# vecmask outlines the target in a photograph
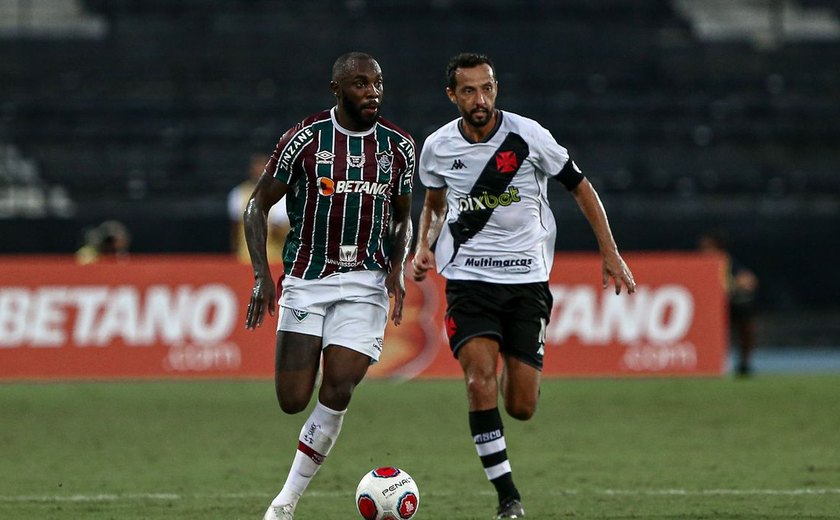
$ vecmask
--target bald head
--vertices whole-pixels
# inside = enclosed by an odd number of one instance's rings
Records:
[[[332,68],[332,81],[339,81],[342,77],[353,73],[357,68],[357,64],[362,61],[371,61],[376,63],[376,60],[370,54],[359,52],[350,52],[338,57]]]

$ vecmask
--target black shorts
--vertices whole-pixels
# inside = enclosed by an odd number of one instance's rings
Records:
[[[447,311],[446,316],[446,329],[453,355],[457,358],[459,348],[470,338],[484,336],[498,339],[502,353],[516,358],[538,369],[542,370],[546,326],[549,320],[553,301],[548,282],[540,282],[520,284],[499,284],[476,281],[446,280]]]

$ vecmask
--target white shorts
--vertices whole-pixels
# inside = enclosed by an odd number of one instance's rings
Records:
[[[334,274],[322,279],[309,280],[288,276],[283,277],[277,331],[288,331],[322,337],[322,348],[331,345],[339,345],[359,352],[368,356],[375,362],[379,360],[389,309],[389,299],[384,283],[386,274],[382,271],[370,271],[366,270]]]

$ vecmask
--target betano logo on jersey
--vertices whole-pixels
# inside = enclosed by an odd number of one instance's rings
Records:
[[[520,202],[519,191],[515,186],[510,186],[507,191],[498,196],[485,192],[478,196],[470,196],[458,199],[459,211],[472,211],[486,209],[493,209],[499,206],[509,206],[514,203]]]
[[[335,194],[350,193],[362,193],[377,196],[388,196],[390,191],[390,184],[366,181],[352,180],[347,180],[335,181],[327,177],[319,177],[317,180],[319,193],[323,196],[331,196]]]

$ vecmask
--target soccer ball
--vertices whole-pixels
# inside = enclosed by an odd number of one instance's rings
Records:
[[[369,472],[361,479],[356,491],[356,505],[359,512],[365,520],[404,520],[412,518],[415,514],[419,506],[419,490],[413,478],[406,472],[395,467],[380,467]]]

